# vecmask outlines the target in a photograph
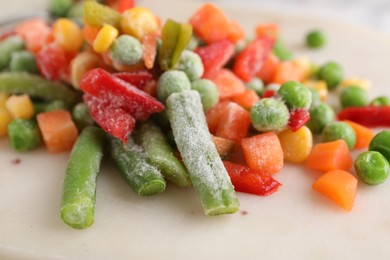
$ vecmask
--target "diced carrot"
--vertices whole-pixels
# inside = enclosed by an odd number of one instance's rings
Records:
[[[23,22],[17,26],[15,30],[16,34],[23,38],[26,44],[26,47],[30,52],[35,53],[39,52],[42,47],[54,41],[54,36],[51,29],[43,19],[34,19]]]
[[[356,134],[357,139],[356,142],[354,149],[363,149],[368,147],[372,139],[375,135],[374,131],[371,129],[359,124],[348,120],[344,120],[345,123],[352,127]]]
[[[355,200],[357,185],[358,181],[353,175],[348,172],[341,170],[334,170],[326,173],[320,177],[313,183],[312,188],[316,191],[320,193],[329,198],[340,206],[348,211],[351,211]]]
[[[127,10],[133,7],[134,7],[135,3],[135,1],[133,0],[118,0],[117,3],[116,10],[121,13],[122,13]]]
[[[211,43],[226,39],[227,39],[231,33],[231,23],[224,13],[219,8],[214,5],[210,3],[206,3],[199,9],[193,14],[189,21],[198,37],[205,41],[207,43]]]
[[[263,80],[266,83],[270,83],[273,78],[279,63],[280,63],[279,59],[274,55],[270,54],[271,55],[268,55],[259,71],[257,72],[256,76]]]
[[[243,29],[240,25],[240,24],[235,21],[231,21],[230,24],[230,32],[228,36],[228,39],[232,42],[234,43],[242,39],[244,39],[245,35],[245,33]]]
[[[226,108],[226,107],[229,103],[229,101],[222,101],[206,112],[206,119],[210,133],[215,134],[215,133],[217,130],[221,117],[221,115]]]
[[[71,116],[69,112],[62,110],[55,110],[38,114],[37,118],[38,124],[48,151],[54,153],[58,152],[62,152],[71,150],[77,138],[78,134],[77,128],[73,121]]]
[[[291,80],[300,82],[303,80],[305,73],[299,65],[293,62],[289,61],[285,61],[278,64],[275,71],[274,75],[271,81],[274,83],[282,84],[286,82],[287,81],[291,81]]]
[[[250,113],[246,110],[234,102],[230,102],[226,107],[224,111],[222,112],[219,124],[216,132],[216,136],[225,138],[233,141],[239,143],[242,138],[246,137],[251,123]]]
[[[216,148],[221,158],[224,159],[228,157],[233,151],[235,147],[235,143],[232,141],[225,138],[214,136],[212,136],[213,141]]]
[[[250,109],[253,105],[254,103],[260,99],[256,92],[254,90],[250,89],[246,89],[243,93],[240,93],[232,97],[232,101],[238,104],[246,109]]]
[[[207,78],[213,81],[216,85],[220,95],[221,100],[232,97],[236,95],[245,91],[245,86],[244,84],[234,73],[227,69],[222,69],[218,71],[207,76]]]
[[[151,69],[153,68],[157,52],[157,35],[153,33],[146,34],[142,41],[143,47],[143,58],[144,64],[147,69]]]
[[[275,23],[267,23],[263,24],[259,24],[256,28],[256,36],[259,37],[268,37],[274,39],[275,39],[278,37],[279,33],[279,26]]]
[[[89,44],[92,46],[95,39],[100,30],[100,27],[90,25],[86,24],[85,23],[82,29],[82,33],[83,37],[87,42]]]
[[[278,138],[274,132],[267,132],[269,133],[259,134],[252,137],[242,139],[241,143],[246,163],[247,163],[249,167],[253,169],[257,169],[267,173],[272,174],[279,172],[283,167],[283,151]]]
[[[319,143],[314,146],[310,154],[307,159],[306,164],[309,168],[320,171],[325,172],[333,170],[344,170],[348,171],[352,167],[353,161],[347,145],[344,140],[339,139],[335,141],[323,143]]]

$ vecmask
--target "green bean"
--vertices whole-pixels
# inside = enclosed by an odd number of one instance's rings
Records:
[[[23,40],[20,37],[16,36],[12,36],[0,41],[0,71],[4,69],[8,66],[11,59],[11,56],[13,52],[22,50],[25,48]]]
[[[50,0],[49,5],[49,12],[54,16],[61,17],[65,17],[69,10],[72,6],[73,4],[73,0]]]
[[[120,27],[121,14],[117,12],[113,9],[107,6],[98,3],[94,1],[84,1],[83,19],[85,23],[90,25],[97,26],[102,26],[105,24],[109,24],[119,29]]]
[[[94,212],[96,197],[96,184],[99,170],[103,154],[103,150],[105,135],[103,131],[99,128],[92,126],[84,129],[78,138],[72,150],[68,164],[64,181],[63,186],[61,205],[60,212],[60,216],[64,223],[76,229],[83,229],[92,225],[94,221]]]
[[[4,72],[0,74],[0,92],[4,92],[10,94],[27,94],[32,97],[41,98],[41,99],[49,101],[58,99],[64,101],[67,105],[71,105],[75,103],[77,96],[76,92],[72,90],[65,85],[59,82],[55,82],[47,80],[42,77],[23,72]]]
[[[42,141],[41,135],[38,127],[37,123],[31,120],[21,119],[14,119],[8,126],[8,135],[10,144],[13,149],[19,152],[24,152],[32,150],[40,145]]]
[[[35,56],[31,53],[27,51],[19,51],[12,53],[10,62],[9,67],[10,71],[23,71],[35,74],[38,74],[39,72],[38,66],[36,62]]]
[[[166,184],[159,170],[147,161],[146,155],[140,146],[136,145],[130,136],[127,144],[125,144],[117,138],[111,138],[111,156],[118,167],[119,171],[133,190],[139,195],[144,196],[155,195],[164,191]]]
[[[79,130],[81,130],[88,126],[92,125],[95,123],[89,112],[89,110],[86,104],[82,102],[81,102],[74,106],[74,107],[72,111],[72,118]]]
[[[181,92],[171,94],[167,100],[167,105],[168,115],[171,125],[176,143],[183,159],[183,161],[189,172],[192,183],[201,201],[204,211],[206,215],[214,215],[234,213],[239,210],[239,203],[228,175],[216,149],[208,129],[203,111],[201,100],[198,92],[191,90],[185,90]]]
[[[143,148],[148,159],[150,163],[156,166],[162,173],[165,178],[171,182],[179,186],[188,186],[191,184],[187,170],[177,157],[175,156],[173,151],[164,135],[159,128],[153,123],[150,121],[141,124],[135,133],[135,139],[139,145]]]
[[[54,101],[38,102],[33,102],[35,114],[39,114],[39,113],[51,111],[56,110],[68,110],[68,106],[61,100],[52,100]]]

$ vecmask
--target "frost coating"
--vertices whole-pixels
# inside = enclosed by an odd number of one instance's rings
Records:
[[[187,76],[184,72],[176,70],[170,70],[172,71],[167,71],[163,73],[160,77],[158,81],[157,88],[158,99],[164,102],[168,98],[170,94],[177,92],[180,92],[184,90],[190,90],[191,88],[191,84]]]
[[[206,215],[216,215],[236,212],[239,208],[239,203],[228,175],[211,138],[206,122],[199,94],[195,91],[189,90],[185,90],[179,93],[173,93],[167,100],[168,115],[172,128],[175,140],[184,162],[189,172],[192,183],[200,198]]]
[[[136,64],[142,59],[143,49],[141,44],[138,39],[128,35],[122,35],[117,38],[114,42],[109,51],[109,56],[113,61],[125,66],[128,66]]]

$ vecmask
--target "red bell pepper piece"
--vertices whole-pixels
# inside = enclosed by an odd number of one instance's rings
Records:
[[[390,127],[390,106],[368,106],[364,107],[348,107],[342,110],[338,114],[338,120],[349,120],[368,127]]]
[[[246,48],[241,52],[237,55],[234,65],[234,73],[244,81],[247,82],[252,79],[261,68],[265,60],[269,54],[271,50],[274,43],[273,39],[265,37],[256,39],[246,46]]]
[[[116,8],[118,12],[122,13],[127,10],[133,7],[134,7],[135,3],[135,0],[118,0],[117,4],[117,8]]]
[[[305,109],[292,109],[294,110],[290,111],[290,118],[288,124],[292,131],[294,131],[294,132],[298,130],[310,120],[310,116],[309,112]]]
[[[103,130],[126,143],[130,134],[135,126],[135,119],[129,114],[121,108],[112,106],[107,102],[105,102],[89,94],[84,94],[83,98],[85,103],[88,107],[91,116],[94,120]]]
[[[132,115],[136,120],[146,120],[151,114],[159,112],[165,108],[164,105],[145,92],[139,89],[102,69],[99,68],[88,71],[83,77],[80,82],[80,86],[83,91],[94,96],[113,107],[119,107]]]
[[[234,44],[227,40],[223,40],[208,45],[206,46],[197,48],[195,51],[201,58],[204,68],[205,74],[209,74],[220,69],[233,57],[234,53]]]
[[[281,185],[282,184],[277,181],[271,176],[259,170],[250,169],[249,167],[232,163],[228,161],[223,161],[225,167],[231,179],[233,185],[236,191],[254,194],[264,196],[270,195],[278,190]]]
[[[157,34],[153,33],[148,33],[150,34],[145,35],[143,39],[142,38],[143,52],[143,58],[144,64],[147,69],[152,69],[154,65],[157,53],[157,41],[158,37]]]
[[[120,72],[112,74],[124,81],[142,90],[149,82],[153,80],[153,75],[149,72],[146,70],[138,70],[140,71],[124,72]]]
[[[264,92],[262,96],[262,98],[268,98],[276,96],[276,92],[273,90],[268,90]]]

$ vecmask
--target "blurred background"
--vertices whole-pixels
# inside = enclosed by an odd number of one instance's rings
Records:
[[[323,17],[361,25],[371,27],[386,32],[390,34],[390,0],[208,0],[208,2],[238,6],[243,6],[271,10],[280,10],[306,15]],[[44,8],[49,0],[0,0],[0,21],[13,16],[17,13],[24,12],[28,10],[35,10]],[[207,2],[202,0],[181,0],[184,1],[199,1]],[[141,4],[143,0],[138,0]],[[155,0],[158,1],[165,1],[163,0]]]

